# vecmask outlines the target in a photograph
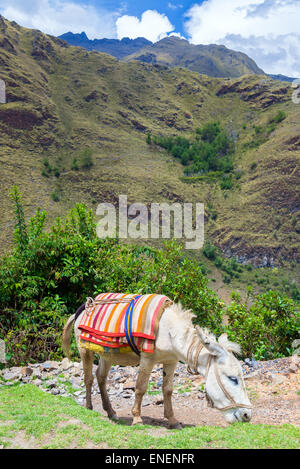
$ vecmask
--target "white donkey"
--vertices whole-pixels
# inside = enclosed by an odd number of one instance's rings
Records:
[[[194,374],[199,374],[205,377],[205,388],[208,405],[222,411],[227,422],[232,423],[238,421],[251,421],[251,405],[246,392],[240,364],[232,353],[240,353],[240,347],[236,344],[228,341],[226,333],[222,335],[217,342],[215,337],[207,331],[198,326],[194,327],[192,323],[193,314],[188,310],[184,311],[181,305],[173,304],[163,312],[159,325],[155,346],[155,352],[151,354],[143,352],[139,356],[132,352],[117,354],[101,354],[96,374],[104,409],[110,419],[117,419],[116,413],[112,407],[106,388],[107,375],[113,363],[123,366],[135,366],[139,364],[139,370],[136,384],[134,405],[132,411],[134,424],[142,423],[141,414],[141,407],[142,399],[146,391],[150,375],[154,365],[158,363],[163,364],[163,383],[164,415],[168,420],[170,428],[180,429],[181,425],[174,416],[171,399],[173,388],[173,376],[179,360],[187,363],[189,371]],[[79,343],[80,331],[78,327],[81,321],[81,317],[84,312],[84,304],[68,319],[63,332],[63,348],[68,358],[72,325],[75,320],[74,326],[78,349],[83,363],[84,379],[86,390],[86,407],[92,410],[91,392],[93,381],[92,367],[94,359],[94,352],[81,347]]]

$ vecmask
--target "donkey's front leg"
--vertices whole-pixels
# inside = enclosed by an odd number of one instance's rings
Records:
[[[154,363],[151,359],[142,357],[140,363],[137,381],[136,380],[135,399],[134,405],[132,410],[133,420],[132,425],[143,423],[141,417],[141,405],[143,397],[147,389],[148,383]]]
[[[163,385],[164,407],[164,415],[168,420],[169,424],[169,428],[174,429],[182,429],[181,425],[174,416],[172,405],[173,380],[174,376],[174,372],[177,366],[178,361],[173,363],[165,364],[163,366]]]

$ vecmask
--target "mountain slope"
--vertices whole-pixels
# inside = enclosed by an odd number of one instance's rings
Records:
[[[224,46],[214,45],[192,45],[187,41],[174,36],[167,37],[154,44],[144,38],[138,38],[134,40],[127,38],[121,40],[111,39],[89,40],[85,33],[78,34],[66,33],[58,38],[65,40],[71,45],[83,47],[88,50],[95,50],[107,53],[119,59],[126,61],[137,60],[148,63],[157,64],[174,67],[183,67],[196,72],[216,77],[239,77],[245,74],[264,74],[263,70],[258,67],[254,61],[245,54],[228,49]]]
[[[156,63],[169,66],[178,67],[185,67],[192,71],[216,77],[239,77],[246,74],[255,74],[259,75],[265,73],[256,64],[256,63],[245,54],[228,49],[224,46],[214,45],[194,45],[183,39],[171,36],[163,39],[156,43],[145,47],[139,51],[125,58],[126,61],[135,59],[149,63]]]
[[[213,78],[183,69],[176,69],[134,61],[123,63],[108,55],[67,45],[64,41],[45,35],[38,31],[25,29],[0,17],[0,77],[6,81],[8,103],[0,104],[1,186],[0,196],[1,218],[0,243],[3,251],[8,244],[9,234],[13,229],[13,217],[11,205],[7,201],[8,190],[16,183],[24,194],[26,215],[32,215],[38,206],[47,210],[52,218],[64,213],[77,202],[82,202],[95,209],[97,202],[117,203],[119,194],[127,194],[129,202],[204,202],[206,209],[206,235],[229,256],[238,255],[241,261],[262,265],[278,264],[283,260],[299,260],[299,210],[300,108],[291,101],[292,88],[287,84],[254,75],[228,80]],[[239,179],[232,190],[223,192],[218,181],[183,177],[183,165],[160,148],[146,144],[146,134],[192,136],[196,128],[211,120],[218,120],[236,142],[235,171],[239,173]],[[257,146],[257,128],[265,128],[270,120],[283,108],[287,117]],[[86,150],[92,151],[94,164],[90,170],[82,166],[81,159]]]

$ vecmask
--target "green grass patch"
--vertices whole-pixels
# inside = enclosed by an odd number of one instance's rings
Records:
[[[155,427],[147,425],[143,426],[128,427],[124,422],[112,423],[96,412],[88,410],[78,405],[73,399],[59,396],[54,396],[45,393],[33,385],[29,384],[0,388],[0,444],[7,448],[20,447],[20,440],[19,436],[21,431],[23,440],[27,441],[36,448],[53,449],[64,448],[107,447],[119,449],[127,448],[186,449],[209,448],[298,448],[300,441],[300,429],[290,425],[275,426],[265,425],[253,425],[245,423],[239,423],[226,427],[186,427],[182,431],[174,430],[166,430],[165,435],[155,436]]]

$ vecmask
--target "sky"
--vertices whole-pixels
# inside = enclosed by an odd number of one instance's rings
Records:
[[[103,38],[144,37],[154,42],[170,35],[178,35],[193,44],[223,44],[229,48],[246,53],[267,73],[282,74],[296,78],[300,77],[300,0],[148,0],[126,0],[122,1],[110,0],[0,0],[0,13],[6,18],[28,28],[38,29],[45,33],[57,36],[69,31],[76,33],[86,32],[90,39]]]

